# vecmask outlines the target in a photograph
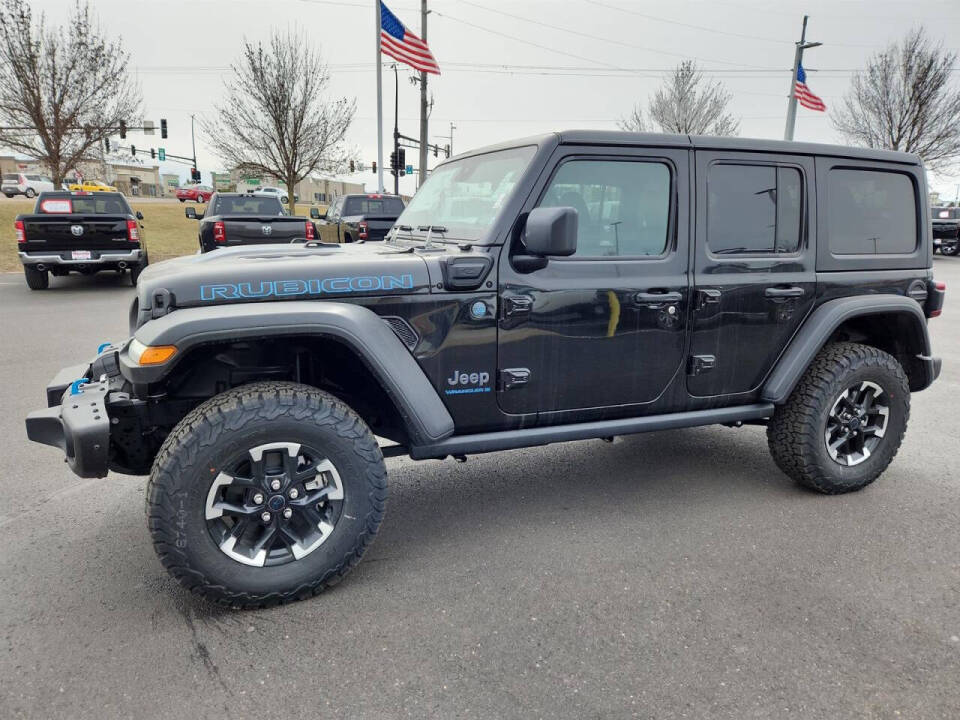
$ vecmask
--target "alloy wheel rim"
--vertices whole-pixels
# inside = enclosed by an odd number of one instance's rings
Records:
[[[211,482],[205,505],[205,518],[210,536],[222,552],[232,559],[246,565],[258,567],[282,565],[302,559],[320,547],[332,534],[342,512],[344,497],[343,485],[337,468],[321,451],[300,443],[276,442],[257,446],[233,458]]]
[[[879,385],[870,381],[864,381],[847,388],[833,403],[827,419],[824,439],[828,453],[835,462],[846,467],[855,466],[867,460],[876,450],[885,435],[888,425],[890,408],[887,395]]]

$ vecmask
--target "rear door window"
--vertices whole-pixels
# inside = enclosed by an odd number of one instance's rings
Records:
[[[799,249],[802,225],[802,176],[796,167],[719,163],[710,167],[708,178],[707,243],[710,252],[715,255],[741,254],[794,253]]]
[[[831,253],[837,255],[911,254],[916,250],[918,241],[915,188],[910,176],[904,173],[857,169],[833,168],[828,173],[828,230]]]

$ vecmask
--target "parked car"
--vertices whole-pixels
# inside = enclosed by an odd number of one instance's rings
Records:
[[[213,187],[198,184],[185,186],[177,189],[176,194],[177,199],[181,202],[185,202],[188,200],[198,203],[207,203],[214,192]]]
[[[96,192],[106,192],[115,193],[119,192],[118,188],[98,180],[85,180],[79,183],[68,184],[68,191]]]
[[[33,213],[16,215],[15,222],[19,258],[23,266],[27,285],[33,290],[47,289],[50,275],[63,276],[73,272],[91,274],[104,270],[129,271],[131,284],[135,285],[141,272],[149,263],[141,212],[134,213],[122,194],[54,191],[42,193],[38,196]]]
[[[318,220],[317,227],[321,241],[341,243],[360,242],[382,240],[393,226],[404,209],[403,199],[398,196],[382,194],[351,194],[341,196],[334,201],[325,214],[321,214],[318,208],[311,208],[310,213],[311,217]]]
[[[52,191],[56,189],[53,182],[49,177],[37,174],[15,173],[3,174],[0,183],[0,190],[8,199],[18,195],[23,195],[30,199],[42,192]]]
[[[308,597],[339,581],[358,561],[380,527],[387,501],[386,454],[426,460],[683,427],[762,425],[776,466],[803,486],[828,495],[860,490],[878,478],[896,456],[907,426],[911,396],[934,383],[942,367],[931,346],[927,321],[942,312],[945,288],[933,279],[925,173],[919,156],[900,152],[736,138],[572,130],[460,154],[438,166],[404,210],[388,243],[245,247],[165,261],[144,272],[130,316],[130,338],[100,351],[90,362],[63,370],[45,389],[49,408],[29,414],[28,437],[56,448],[80,477],[103,477],[109,472],[148,475],[146,515],[163,566],[189,591],[226,606],[259,607]],[[752,452],[753,442],[737,442],[735,453]]]
[[[198,241],[202,254],[220,248],[254,244],[275,244],[313,241],[316,236],[316,228],[311,220],[300,217],[290,216],[277,198],[270,196],[256,196],[247,194],[215,192],[211,197],[205,213],[199,213],[192,207],[186,207],[186,217],[199,220]]]
[[[288,192],[284,189],[271,186],[260,186],[252,189],[247,190],[247,194],[258,196],[277,197],[282,204],[287,205],[289,200]],[[296,194],[294,196],[294,202],[298,202],[300,197]]]
[[[960,250],[960,208],[954,207],[934,207],[931,212],[932,216],[932,232],[935,251],[939,250],[943,255],[950,256],[957,255]]]

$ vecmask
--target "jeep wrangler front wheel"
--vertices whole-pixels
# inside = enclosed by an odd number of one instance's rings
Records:
[[[789,476],[804,486],[828,494],[838,494],[861,489],[872,482],[887,468],[899,449],[907,424],[910,400],[909,383],[899,362],[889,354],[873,347],[855,343],[844,342],[829,344],[820,351],[784,405],[778,407],[767,429],[769,447],[776,464]]]
[[[155,461],[147,493],[148,523],[157,553],[165,567],[187,589],[217,603],[235,607],[260,607],[300,599],[317,593],[338,581],[357,563],[379,528],[386,502],[386,469],[375,438],[361,418],[335,397],[312,387],[290,383],[268,382],[239,387],[212,398],[188,414],[168,436]]]

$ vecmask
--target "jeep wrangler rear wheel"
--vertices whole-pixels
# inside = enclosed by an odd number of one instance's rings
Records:
[[[816,357],[784,405],[778,407],[766,431],[772,456],[780,469],[802,485],[826,494],[838,494],[861,489],[872,482],[887,468],[899,449],[907,424],[910,400],[909,383],[899,362],[889,354],[873,347],[855,343],[844,342],[826,345]]]
[[[49,274],[47,270],[38,270],[33,267],[24,265],[24,272],[27,285],[32,290],[40,290],[49,288]]]
[[[148,523],[157,553],[165,567],[185,588],[214,602],[234,607],[261,607],[308,597],[337,582],[357,563],[379,528],[386,502],[386,469],[376,440],[362,419],[336,398],[315,388],[292,383],[268,382],[239,387],[212,398],[188,414],[167,437],[155,461],[147,493]]]

